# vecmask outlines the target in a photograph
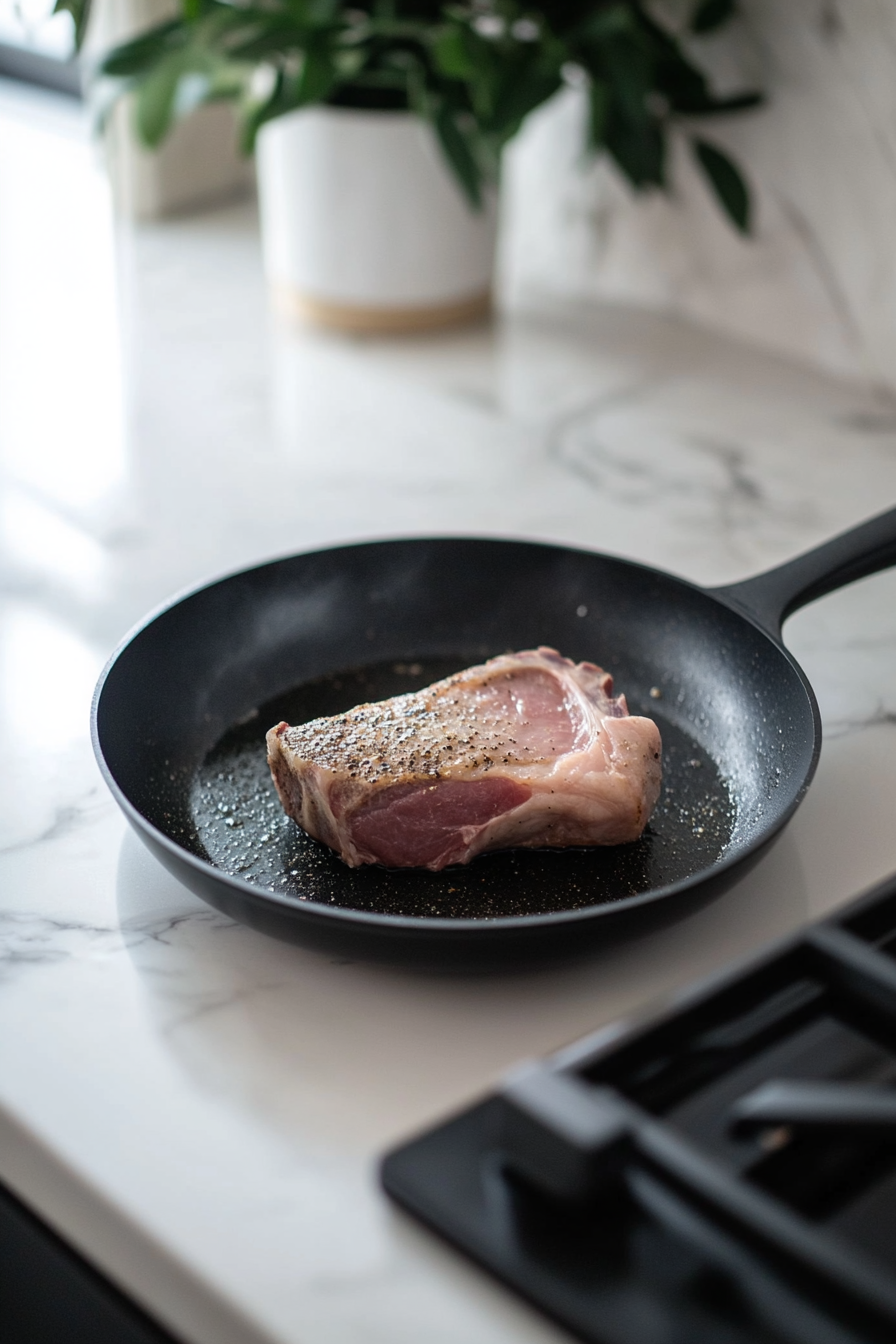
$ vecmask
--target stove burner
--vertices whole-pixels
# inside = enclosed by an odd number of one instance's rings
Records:
[[[896,1329],[896,879],[877,889],[826,923],[779,944],[753,964],[691,991],[662,1017],[618,1036],[587,1039],[546,1062],[523,1065],[509,1076],[500,1092],[386,1156],[381,1173],[390,1196],[590,1344],[893,1344]]]

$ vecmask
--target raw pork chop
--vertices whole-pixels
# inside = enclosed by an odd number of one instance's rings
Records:
[[[283,722],[267,733],[269,763],[284,809],[306,832],[335,849],[351,867],[368,863],[439,870],[450,864],[465,863],[483,851],[523,846],[615,845],[639,838],[660,793],[661,745],[658,727],[648,718],[629,716],[624,696],[612,697],[612,676],[590,663],[574,664],[549,647],[498,657],[414,692],[293,727]]]

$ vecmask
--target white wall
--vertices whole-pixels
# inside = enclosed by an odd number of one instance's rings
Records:
[[[539,291],[618,300],[671,310],[787,354],[874,382],[896,387],[896,0],[742,0],[743,17],[736,30],[699,49],[726,88],[757,77],[768,94],[768,106],[757,113],[699,123],[702,131],[733,151],[752,179],[757,205],[756,240],[742,242],[720,217],[682,146],[674,155],[675,198],[635,197],[611,167],[582,164],[581,107],[571,92],[534,116],[507,159],[504,290],[511,305],[529,302]]]

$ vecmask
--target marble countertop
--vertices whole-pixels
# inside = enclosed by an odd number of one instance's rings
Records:
[[[546,1344],[561,1334],[388,1205],[376,1186],[376,1162],[383,1149],[478,1095],[518,1058],[550,1050],[829,910],[896,868],[896,572],[870,578],[795,615],[785,637],[818,691],[826,731],[821,765],[807,800],[775,848],[733,891],[676,925],[575,966],[501,978],[437,978],[347,961],[280,944],[232,923],[178,886],[129,834],[92,761],[87,722],[91,687],[111,648],[144,612],[183,586],[275,555],[356,538],[446,532],[540,537],[605,549],[711,583],[732,581],[780,561],[896,501],[896,408],[886,397],[647,313],[540,303],[480,328],[412,340],[341,339],[279,324],[265,304],[254,217],[248,205],[114,236],[105,186],[75,113],[0,86],[0,446],[0,730],[3,755],[0,872],[0,1177],[189,1344]]]

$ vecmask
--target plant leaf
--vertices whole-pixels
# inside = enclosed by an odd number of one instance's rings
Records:
[[[614,39],[607,47],[606,77],[614,92],[620,115],[633,124],[646,122],[649,118],[647,100],[653,84],[653,69],[649,54],[638,44],[624,39]]]
[[[151,71],[172,52],[183,49],[186,39],[181,20],[172,20],[147,31],[136,38],[113,49],[105,58],[99,67],[102,74],[118,78],[125,78]]]
[[[73,19],[75,43],[76,50],[80,50],[85,34],[90,15],[90,0],[56,0],[52,11],[53,15],[68,12]]]
[[[691,144],[696,158],[721,206],[731,221],[742,234],[747,235],[751,232],[751,201],[749,189],[738,168],[726,154],[715,146],[701,139],[692,139]]]
[[[288,110],[284,103],[284,80],[282,71],[277,70],[274,74],[273,86],[268,96],[260,101],[248,101],[243,104],[240,125],[240,150],[247,155],[254,152],[258,132],[265,123]]]
[[[311,104],[325,102],[336,81],[337,74],[327,45],[314,42],[306,46],[302,68],[297,88],[297,106],[305,106]]]
[[[628,3],[617,3],[606,7],[598,8],[591,6],[595,11],[589,15],[575,32],[575,38],[589,42],[601,42],[621,34],[629,34],[636,26],[636,18],[632,11],[632,5]]]
[[[621,169],[638,190],[652,186],[665,187],[665,158],[666,144],[662,126],[652,119],[636,124],[611,116],[608,120],[605,136],[605,145]]]
[[[453,25],[443,29],[436,38],[432,47],[436,67],[447,77],[461,80],[465,80],[474,76],[476,72],[476,64],[467,45],[465,30],[458,26]]]
[[[723,115],[753,109],[763,105],[765,100],[762,94],[754,91],[747,91],[740,94],[717,96],[711,93],[707,100],[700,104],[689,105],[684,100],[674,103],[676,110],[686,115],[697,116],[706,116]]]
[[[523,50],[506,69],[498,62],[491,113],[486,129],[497,136],[502,143],[511,138],[519,128],[524,118],[560,88],[562,80],[559,66],[554,62],[546,60],[534,46]]]
[[[483,205],[481,175],[477,161],[471,151],[466,139],[460,131],[450,108],[443,102],[438,107],[433,118],[433,125],[445,155],[463,191],[472,207],[477,211],[481,210]]]
[[[141,82],[136,93],[135,115],[137,134],[147,148],[157,148],[168,133],[175,119],[178,89],[181,78],[188,71],[183,50],[173,53],[156,66]]]
[[[589,146],[593,149],[599,149],[605,142],[610,106],[610,96],[608,87],[603,81],[592,79],[590,84],[589,95],[589,109],[588,132]]]
[[[691,31],[698,34],[708,33],[716,30],[732,18],[737,10],[736,0],[701,0],[692,17],[690,24]]]

